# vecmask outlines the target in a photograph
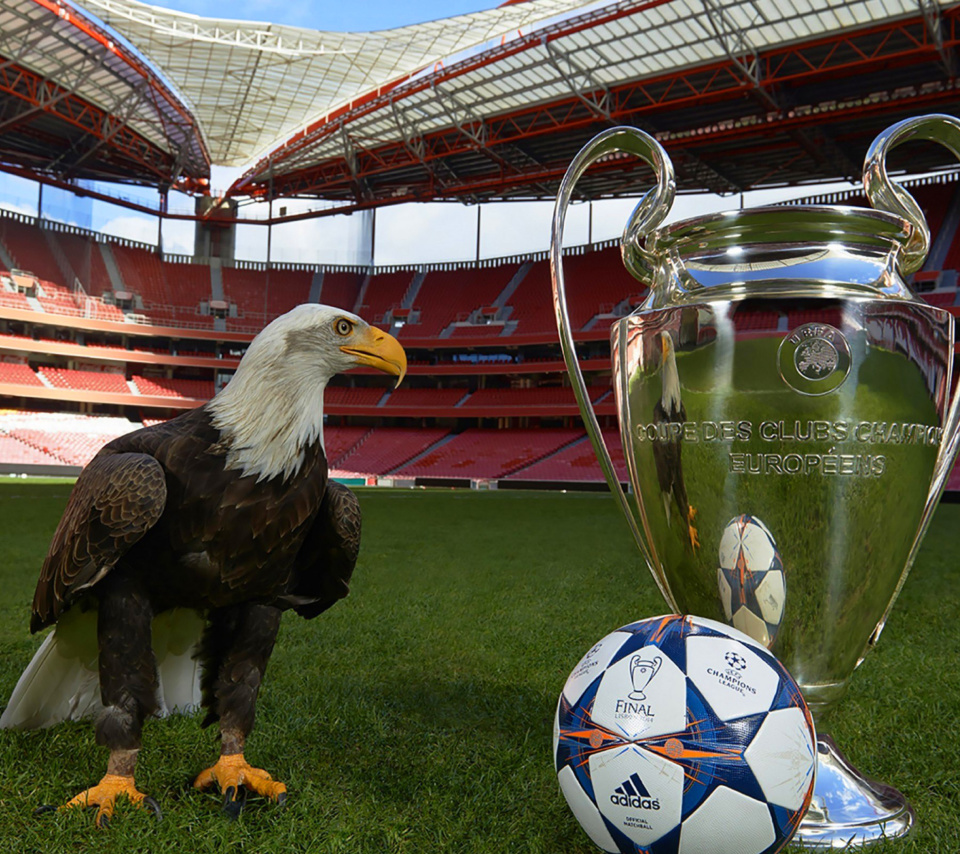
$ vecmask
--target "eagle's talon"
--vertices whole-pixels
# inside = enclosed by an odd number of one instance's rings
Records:
[[[144,798],[143,802],[142,802],[145,807],[149,807],[153,812],[158,822],[163,820],[162,810],[158,802],[153,798],[148,796]]]
[[[138,807],[149,806],[159,815],[159,807],[152,798],[148,798],[135,788],[134,777],[111,774],[107,773],[97,785],[85,790],[57,809],[70,809],[78,806],[97,809],[96,825],[101,828],[109,827],[117,799],[122,796]]]
[[[43,804],[36,807],[33,812],[33,816],[40,816],[47,813],[57,811],[57,806],[48,804]]]
[[[262,769],[252,767],[245,760],[242,754],[221,755],[216,765],[206,769],[199,774],[193,784],[195,788],[205,789],[217,784],[225,795],[224,806],[226,810],[228,801],[227,794],[230,793],[230,802],[236,798],[236,794],[242,790],[243,800],[248,793],[258,794],[274,801],[279,801],[280,797],[286,794],[286,786],[282,783],[273,780],[270,774]],[[239,801],[241,808],[243,801]]]
[[[222,809],[229,819],[233,821],[238,820],[246,802],[247,792],[245,788],[241,786],[239,790],[233,786],[229,786],[224,793]]]
[[[688,523],[688,532],[691,545],[695,552],[700,546],[699,535],[697,530],[693,523],[698,513],[697,509],[691,505],[688,505],[687,519]]]

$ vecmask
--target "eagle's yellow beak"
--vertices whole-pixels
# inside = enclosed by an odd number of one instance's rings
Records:
[[[375,327],[370,327],[357,335],[351,345],[340,347],[341,351],[354,358],[358,365],[365,365],[398,377],[396,384],[398,386],[406,374],[407,362],[405,351],[393,336]]]
[[[661,351],[662,359],[665,363],[668,358],[670,350],[671,340],[668,333],[661,333],[660,337],[661,343]]]

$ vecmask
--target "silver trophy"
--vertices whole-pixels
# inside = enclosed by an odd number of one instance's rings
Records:
[[[564,357],[586,426],[608,482],[663,597],[674,611],[731,622],[771,648],[796,678],[817,720],[842,697],[853,672],[876,641],[919,548],[958,450],[958,396],[950,397],[954,336],[952,315],[916,299],[903,281],[924,263],[931,242],[926,220],[912,196],[887,178],[886,156],[893,147],[913,139],[938,141],[960,158],[960,120],[934,114],[897,123],[874,141],[865,158],[864,187],[873,209],[801,206],[761,207],[693,218],[660,228],[676,194],[672,163],[653,137],[630,127],[613,128],[595,137],[573,160],[560,187],[553,220],[551,256],[555,307]],[[578,179],[593,162],[615,153],[633,154],[653,168],[657,182],[632,212],[621,242],[625,266],[650,289],[642,307],[611,328],[613,378],[621,436],[636,506],[621,489],[578,364],[568,313],[561,250],[565,215]],[[819,733],[815,797],[794,841],[809,847],[856,846],[909,833],[915,813],[899,791],[866,778],[850,765],[827,734]]]

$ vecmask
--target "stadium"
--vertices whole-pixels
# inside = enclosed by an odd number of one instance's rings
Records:
[[[304,302],[344,308],[397,338],[408,354],[408,376],[397,389],[371,368],[337,376],[325,390],[323,436],[331,476],[360,490],[366,530],[354,596],[322,619],[323,649],[315,649],[315,626],[285,623],[256,738],[263,761],[283,767],[299,794],[283,816],[263,809],[233,830],[254,850],[594,851],[558,797],[544,745],[562,679],[589,644],[619,625],[666,610],[629,541],[583,425],[557,337],[548,254],[544,249],[488,255],[480,211],[554,199],[565,170],[581,146],[606,127],[629,124],[653,134],[674,160],[680,197],[739,209],[755,192],[779,192],[794,202],[868,206],[857,184],[870,141],[897,120],[926,113],[960,114],[960,4],[930,0],[791,0],[780,5],[753,0],[511,0],[495,8],[390,30],[350,33],[199,17],[130,0],[0,0],[0,171],[37,193],[31,211],[0,194],[0,462],[4,571],[2,693],[8,694],[37,643],[25,631],[33,583],[74,479],[106,441],[201,406],[229,382],[253,337],[270,321]],[[879,647],[858,675],[830,728],[857,762],[905,791],[920,815],[919,830],[897,850],[954,851],[960,799],[958,740],[942,733],[959,695],[954,506],[943,505]],[[642,197],[652,178],[635,160],[611,156],[577,185],[590,218],[585,241],[564,247],[572,326],[590,396],[621,481],[627,483],[611,380],[610,326],[645,301],[646,287],[626,272],[617,238],[594,239],[593,203]],[[84,850],[92,842],[81,816],[37,823],[29,811],[69,790],[100,758],[87,729],[79,727],[0,738],[10,818],[0,820],[0,838],[14,850]],[[944,147],[918,142],[895,152],[889,167],[920,204],[933,236],[928,259],[908,284],[925,302],[960,316],[960,166]],[[429,202],[477,209],[474,257],[378,265],[375,248],[386,212]],[[115,836],[139,850],[207,849],[182,830],[202,823],[211,845],[231,836],[184,794],[179,829],[130,814]],[[346,218],[364,225],[355,264],[276,260],[290,225],[317,243]],[[102,204],[145,221],[154,241],[121,237],[62,215],[50,199]],[[194,724],[147,723],[165,751],[195,759],[205,745]],[[180,798],[186,765],[146,766],[143,778],[169,802]],[[816,317],[758,311],[737,334],[788,332]],[[164,251],[174,231],[191,237],[192,251]],[[213,169],[235,168],[231,186],[213,190]],[[290,732],[316,731],[288,755]],[[263,257],[252,259],[247,244],[254,231]]]

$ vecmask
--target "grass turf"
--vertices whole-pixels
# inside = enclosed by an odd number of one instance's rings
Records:
[[[569,670],[592,643],[621,624],[665,610],[608,495],[360,490],[365,519],[363,548],[350,597],[313,622],[287,615],[264,684],[248,758],[288,783],[292,797],[284,809],[251,800],[238,823],[227,822],[215,797],[190,790],[191,777],[216,757],[216,734],[199,728],[199,716],[147,722],[138,776],[139,787],[159,800],[166,818],[159,824],[146,812],[122,805],[109,831],[98,832],[83,811],[33,817],[39,803],[61,803],[100,778],[106,762],[88,723],[63,725],[38,733],[0,732],[0,850],[20,852],[390,852],[531,852],[583,854],[597,850],[579,828],[559,793],[551,761],[552,720],[557,697]],[[955,852],[960,840],[960,742],[953,729],[960,706],[960,611],[956,537],[960,505],[940,507],[921,554],[878,647],[868,658],[828,727],[855,766],[905,792],[917,810],[919,829],[905,844],[877,846],[876,852]],[[8,694],[39,641],[27,633],[28,612],[37,572],[70,487],[17,481],[0,485],[0,585],[0,703]]]

